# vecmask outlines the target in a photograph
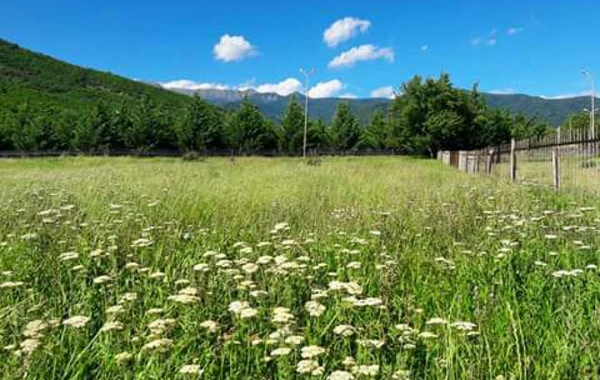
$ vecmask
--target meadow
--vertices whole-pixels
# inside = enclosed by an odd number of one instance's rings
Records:
[[[599,199],[579,194],[557,193],[545,188],[507,184],[496,179],[464,174],[435,161],[395,157],[326,158],[317,166],[308,166],[299,159],[242,158],[184,162],[178,159],[76,158],[0,160],[0,373],[4,379],[168,379],[175,378],[236,379],[565,379],[598,378],[600,367],[600,283],[598,255]]]

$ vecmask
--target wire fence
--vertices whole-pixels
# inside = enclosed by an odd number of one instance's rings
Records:
[[[595,132],[590,128],[565,131],[557,130],[540,138],[512,141],[511,143],[475,151],[441,151],[438,157],[447,164],[454,166],[465,172],[489,175],[504,180],[513,181],[525,185],[545,187],[574,191],[600,192],[600,140],[595,137]]]
[[[298,157],[302,156],[302,151],[283,151],[274,149],[268,150],[238,149],[215,149],[196,151],[183,151],[175,149],[155,149],[141,150],[119,149],[98,149],[89,151],[71,150],[56,150],[34,151],[10,150],[0,151],[0,158],[18,158],[84,156],[106,156],[121,157],[125,156],[142,157],[183,157],[189,155],[194,155],[200,157],[238,157],[251,156],[274,157]],[[311,149],[307,150],[307,156],[311,157],[328,156],[384,156],[399,155],[402,153],[393,149],[369,149],[361,148],[359,149],[342,150],[324,149]]]

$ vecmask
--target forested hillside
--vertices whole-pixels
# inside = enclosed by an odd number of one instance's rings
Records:
[[[272,106],[279,101],[279,114],[264,113],[251,96],[243,97],[234,104],[221,104],[223,108],[212,105],[196,96],[192,97],[114,75],[76,66],[30,51],[0,39],[0,150],[36,151],[51,150],[68,150],[86,153],[120,150],[139,152],[159,149],[183,152],[214,150],[234,150],[240,152],[276,152],[295,155],[302,151],[304,136],[304,108],[298,95],[285,98],[270,95]],[[384,149],[406,154],[433,155],[440,149],[472,149],[505,142],[512,137],[521,138],[544,134],[550,126],[540,118],[516,114],[488,107],[485,96],[474,88],[470,91],[454,88],[447,73],[437,79],[416,77],[401,86],[402,95],[384,104],[380,99],[356,100],[325,99],[311,100],[311,110],[307,133],[307,149],[334,152],[361,149]],[[317,117],[325,113],[331,117]]]
[[[114,75],[69,64],[44,55],[25,50],[14,44],[0,39],[0,106],[16,106],[25,101],[35,104],[41,104],[55,106],[76,111],[82,108],[89,109],[100,101],[104,102],[108,105],[117,105],[125,101],[138,101],[145,96],[157,105],[172,109],[180,108],[190,103],[190,99],[173,92],[127,79]]]

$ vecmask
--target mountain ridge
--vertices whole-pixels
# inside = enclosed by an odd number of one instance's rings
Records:
[[[585,107],[589,107],[590,96],[583,96],[568,98],[552,99],[526,94],[497,94],[482,92],[482,96],[491,108],[504,108],[516,113],[521,113],[527,116],[539,116],[555,127],[562,124],[568,116],[574,113],[582,112]],[[268,117],[274,120],[279,120],[290,98],[295,95],[299,100],[305,96],[301,92],[288,95],[281,95],[274,93],[261,93],[251,89],[247,90],[223,89],[198,89],[198,90],[161,87],[185,95],[197,95],[209,102],[228,110],[235,110],[246,96],[254,104]],[[362,124],[367,124],[371,113],[378,109],[385,112],[392,100],[384,98],[359,98],[353,99],[334,97],[327,98],[310,98],[309,112],[313,118],[330,121],[335,111],[335,106],[340,102],[346,102],[357,115]]]

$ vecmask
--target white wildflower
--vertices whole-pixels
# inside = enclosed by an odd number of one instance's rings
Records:
[[[86,316],[74,316],[62,321],[62,324],[66,326],[70,326],[76,328],[81,328],[83,327],[89,322],[90,318]]]

